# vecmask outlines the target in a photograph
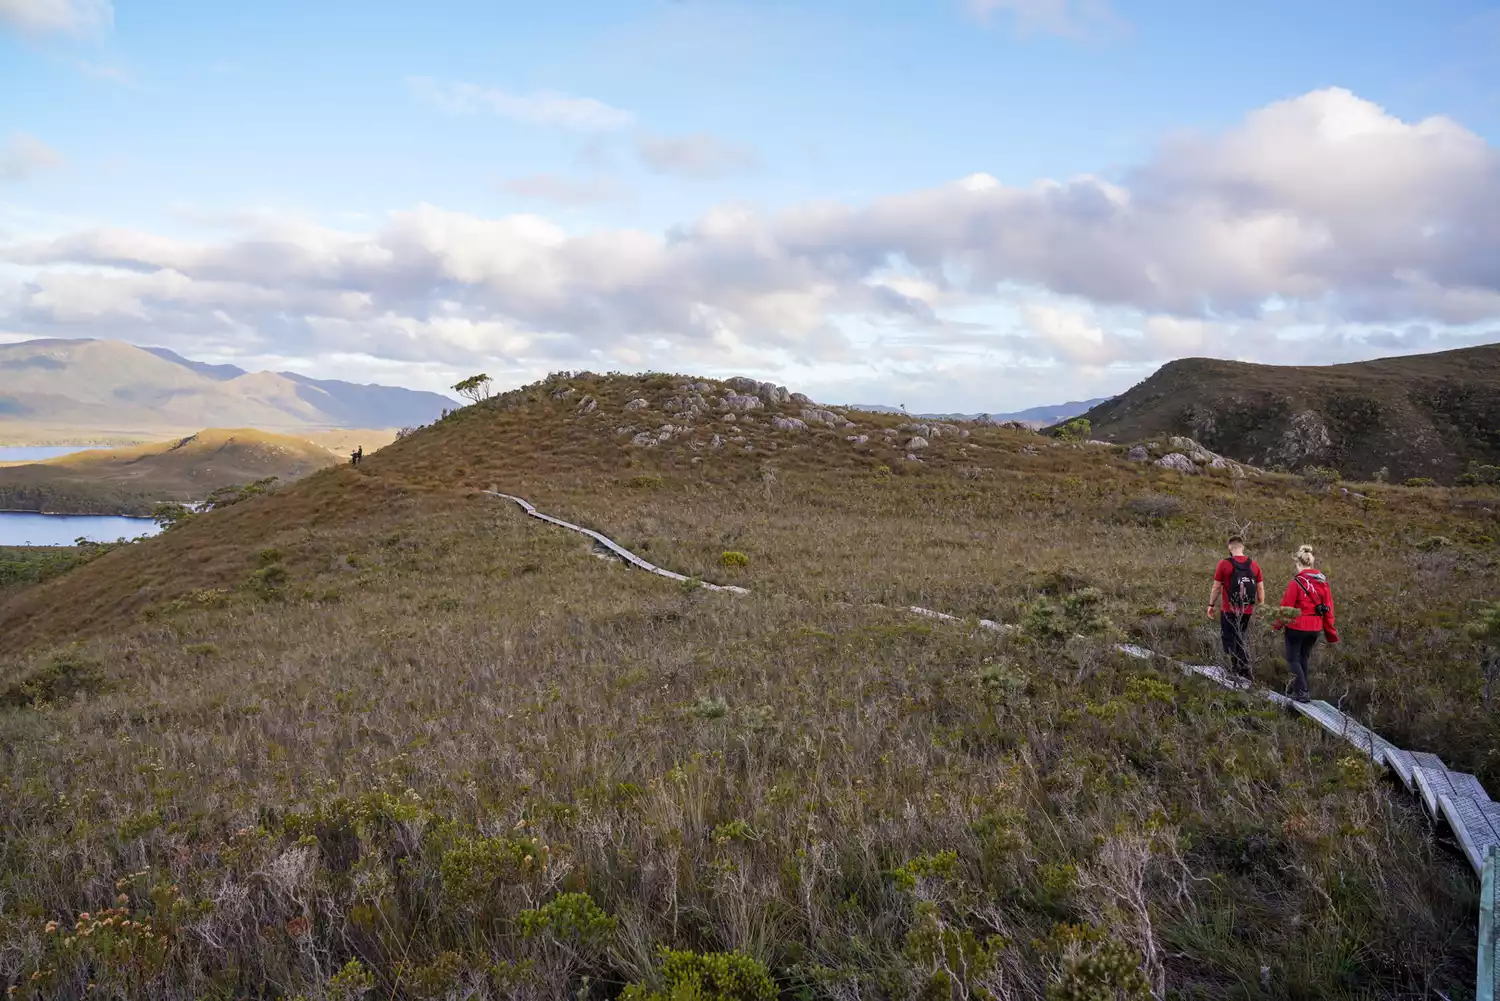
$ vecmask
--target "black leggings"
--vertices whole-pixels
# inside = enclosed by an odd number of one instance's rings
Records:
[[[1294,680],[1293,695],[1307,695],[1309,691],[1308,686],[1308,670],[1312,651],[1320,635],[1320,631],[1310,631],[1285,628],[1285,655]]]
[[[1222,647],[1233,669],[1237,674],[1246,675],[1249,671],[1249,657],[1246,645],[1246,637],[1251,619],[1250,613],[1241,613],[1221,612],[1220,618]]]

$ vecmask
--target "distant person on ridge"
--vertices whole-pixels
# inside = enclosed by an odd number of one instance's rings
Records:
[[[355,455],[355,465],[358,465],[362,460],[363,455],[362,444],[356,448]]]
[[[1229,556],[1217,564],[1207,610],[1208,617],[1213,618],[1217,606],[1222,608],[1219,613],[1222,646],[1236,676],[1248,682],[1250,675],[1250,666],[1246,638],[1255,606],[1266,602],[1262,570],[1254,560],[1246,556],[1243,537],[1235,533],[1226,540]]]
[[[1281,617],[1273,625],[1273,629],[1284,629],[1286,658],[1293,676],[1292,699],[1304,703],[1310,701],[1308,686],[1308,671],[1310,656],[1320,634],[1331,644],[1339,643],[1339,638],[1335,626],[1333,600],[1326,576],[1315,568],[1315,557],[1311,546],[1301,545],[1295,557],[1296,573],[1289,583],[1281,601]]]

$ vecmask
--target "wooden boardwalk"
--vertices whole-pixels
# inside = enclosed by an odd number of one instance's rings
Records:
[[[1476,775],[1449,770],[1436,754],[1402,750],[1325,700],[1299,703],[1278,692],[1254,688],[1217,666],[1185,664],[1134,644],[1121,644],[1116,649],[1137,659],[1165,661],[1184,673],[1195,675],[1231,690],[1255,694],[1302,714],[1334,737],[1344,741],[1377,764],[1390,770],[1406,789],[1419,797],[1433,822],[1445,822],[1481,882],[1476,1001],[1500,1000],[1500,921],[1497,917],[1500,887],[1500,804],[1493,802]],[[515,503],[529,516],[588,537],[630,565],[676,582],[689,582],[689,577],[653,565],[600,533],[542,513],[524,499],[492,490],[484,492]],[[1007,633],[1012,627],[984,619],[972,620],[917,606],[907,606],[906,611],[928,618],[957,623],[970,622],[988,630]],[[706,589],[748,595],[743,587],[698,582]]]

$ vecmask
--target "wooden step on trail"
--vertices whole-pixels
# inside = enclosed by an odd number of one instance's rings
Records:
[[[1448,823],[1470,863],[1477,873],[1482,874],[1485,860],[1493,849],[1500,847],[1500,805],[1487,799],[1481,800],[1443,795],[1439,799],[1441,813]]]
[[[1385,754],[1389,750],[1394,750],[1395,746],[1340,710],[1325,701],[1317,700],[1307,703],[1292,702],[1294,709],[1314,722],[1331,734],[1345,740],[1381,766],[1386,766]]]
[[[1474,775],[1441,769],[1419,767],[1414,770],[1414,784],[1429,814],[1435,818],[1441,816],[1439,798],[1446,795],[1455,799],[1464,798],[1488,802],[1489,797],[1482,784]]]
[[[1414,772],[1417,767],[1439,770],[1446,770],[1446,766],[1436,754],[1425,752],[1412,752],[1391,745],[1385,753],[1386,763],[1400,779],[1408,791],[1415,791],[1414,780]]]
[[[1491,848],[1483,865],[1481,889],[1476,994],[1476,1001],[1496,1001],[1500,996],[1500,849]]]

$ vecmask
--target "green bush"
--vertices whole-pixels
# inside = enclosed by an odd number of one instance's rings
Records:
[[[97,691],[102,687],[102,678],[94,663],[71,653],[61,653],[52,657],[45,665],[26,674],[19,679],[0,689],[0,708],[32,708],[42,704],[63,701],[81,693]]]
[[[1437,485],[1434,479],[1426,477],[1411,477],[1403,481],[1403,486],[1415,488],[1422,487],[1431,487]]]
[[[1047,990],[1046,1001],[1149,1001],[1153,996],[1149,981],[1141,969],[1139,954],[1088,924],[1059,924],[1037,945],[1041,951],[1055,955],[1058,959],[1059,977]]]
[[[545,867],[547,854],[536,837],[468,837],[442,854],[439,869],[444,893],[452,901],[459,904],[484,905],[496,887],[528,882]]]
[[[1086,439],[1090,434],[1092,430],[1091,422],[1084,418],[1076,418],[1065,423],[1058,428],[1057,435],[1063,441],[1076,441]]]
[[[737,551],[726,551],[721,554],[720,561],[723,566],[729,568],[744,567],[749,565],[750,561],[749,557],[745,553]]]
[[[618,926],[618,919],[608,914],[594,902],[587,893],[563,893],[539,908],[523,911],[516,917],[523,937],[528,939],[544,937],[563,944],[590,947],[602,947],[613,936]]]
[[[1309,489],[1322,491],[1327,489],[1341,480],[1341,475],[1339,471],[1330,467],[1312,466],[1303,470],[1302,475],[1303,484]]]
[[[185,505],[174,502],[165,502],[156,504],[151,513],[151,518],[163,531],[170,530],[184,524],[194,516],[194,512]]]
[[[659,976],[661,990],[641,984],[629,984],[621,996],[622,1001],[775,1001],[779,993],[766,965],[740,952],[702,954],[663,948],[661,952],[662,966]]]
[[[249,591],[264,600],[269,601],[279,598],[289,578],[286,568],[279,564],[271,564],[253,572],[245,584]]]

